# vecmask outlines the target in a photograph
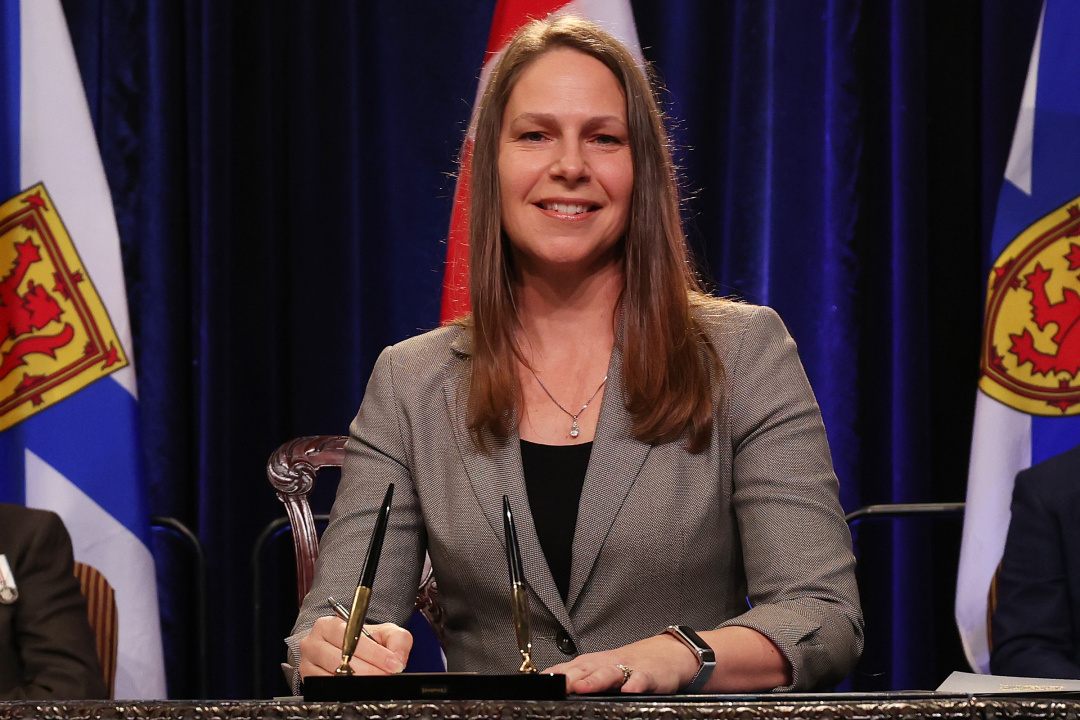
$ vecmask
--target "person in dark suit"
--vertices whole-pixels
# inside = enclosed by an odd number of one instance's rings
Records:
[[[706,296],[690,270],[673,168],[659,107],[646,78],[625,47],[594,24],[566,16],[531,24],[515,37],[495,68],[480,105],[473,148],[470,218],[471,316],[386,349],[378,360],[352,428],[339,490],[309,593],[288,643],[293,677],[330,674],[340,663],[344,622],[331,616],[326,597],[351,597],[386,484],[395,483],[394,505],[369,611],[371,637],[361,637],[352,665],[358,674],[400,672],[411,649],[407,621],[426,551],[439,587],[448,670],[513,673],[521,662],[514,638],[502,521],[502,497],[507,495],[516,514],[533,627],[532,661],[543,670],[566,675],[568,692],[710,692],[813,688],[837,682],[852,668],[861,650],[862,626],[852,552],[821,416],[792,339],[773,310]]]
[[[47,511],[0,503],[0,667],[0,700],[45,699],[105,699],[108,695],[87,616],[87,606],[74,573],[71,540],[59,516]]]
[[[991,671],[996,674],[1013,676],[1080,679],[1080,450],[1079,446],[1018,473],[1012,498],[1010,523],[1001,565],[997,578],[997,605],[992,620]]]

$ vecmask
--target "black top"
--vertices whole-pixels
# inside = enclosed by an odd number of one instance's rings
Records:
[[[520,445],[524,477],[531,511],[539,540],[554,580],[565,604],[568,594],[571,568],[572,546],[582,488],[591,452],[592,442],[574,445],[544,445],[521,440]]]

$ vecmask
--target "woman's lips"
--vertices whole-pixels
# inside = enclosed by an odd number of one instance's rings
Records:
[[[590,203],[576,202],[552,201],[536,203],[539,208],[550,213],[565,217],[572,217],[583,216],[599,208],[599,206]]]

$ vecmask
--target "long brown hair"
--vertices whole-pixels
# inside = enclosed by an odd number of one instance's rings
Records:
[[[530,23],[514,37],[492,72],[477,115],[471,167],[470,232],[470,289],[472,313],[463,323],[473,328],[469,426],[477,440],[485,427],[498,437],[506,437],[513,426],[518,389],[514,358],[522,359],[514,336],[518,323],[514,301],[511,253],[502,226],[498,168],[498,142],[505,106],[524,69],[547,51],[571,47],[601,61],[610,69],[626,93],[628,128],[634,176],[628,230],[621,244],[626,282],[622,297],[624,330],[622,346],[626,407],[633,420],[635,438],[648,443],[672,442],[687,432],[690,451],[701,451],[711,431],[714,394],[711,375],[723,372],[713,347],[691,315],[691,304],[706,299],[691,266],[680,219],[678,185],[662,113],[648,80],[624,45],[595,24],[570,15]]]

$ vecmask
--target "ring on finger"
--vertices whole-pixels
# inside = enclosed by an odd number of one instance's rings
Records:
[[[622,684],[624,685],[628,682],[631,677],[632,673],[632,669],[626,665],[622,664],[616,664],[616,666],[623,674],[623,680]]]

